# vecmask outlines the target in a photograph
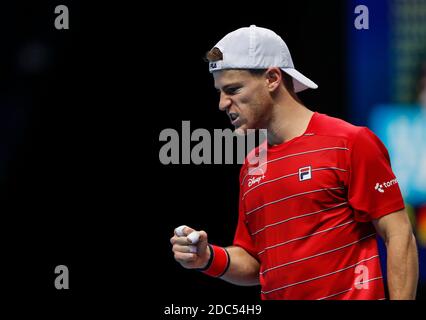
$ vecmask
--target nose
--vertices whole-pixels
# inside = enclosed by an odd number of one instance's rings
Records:
[[[219,109],[222,111],[224,111],[230,107],[232,103],[231,99],[225,94],[222,91],[220,94]]]

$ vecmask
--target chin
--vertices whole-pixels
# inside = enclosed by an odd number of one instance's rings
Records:
[[[243,127],[240,127],[234,130],[234,134],[235,134],[239,136],[245,136],[247,134],[247,130]]]
[[[241,126],[234,130],[234,133],[240,136],[245,136],[255,132],[257,128],[255,127],[257,126],[251,126],[250,124],[246,123],[245,123],[241,125]]]

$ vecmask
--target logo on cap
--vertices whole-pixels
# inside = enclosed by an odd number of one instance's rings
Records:
[[[217,68],[217,64],[215,62],[211,62],[210,64],[210,68],[213,69]]]

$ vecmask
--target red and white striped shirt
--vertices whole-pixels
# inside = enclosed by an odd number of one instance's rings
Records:
[[[399,187],[391,168],[388,152],[383,144],[368,128],[355,126],[342,120],[318,113],[314,113],[304,134],[278,146],[268,146],[266,164],[255,169],[246,162],[241,169],[239,217],[234,244],[245,249],[260,261],[261,299],[381,299],[385,297],[375,230],[371,220],[402,209],[404,205]]]

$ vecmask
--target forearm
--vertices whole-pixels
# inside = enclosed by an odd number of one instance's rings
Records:
[[[415,299],[418,279],[418,263],[417,248],[415,239],[410,229],[410,231],[405,235],[400,235],[389,238],[386,243],[387,249],[387,268],[389,295],[391,300],[408,300]]]
[[[240,247],[235,246],[235,247],[226,247],[230,257],[230,264],[227,272],[220,278],[226,281],[237,285],[246,286],[251,286],[259,284],[259,271],[260,265],[258,261],[246,251]]]

